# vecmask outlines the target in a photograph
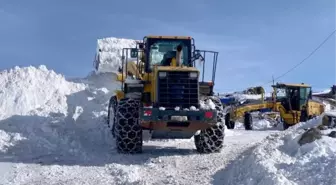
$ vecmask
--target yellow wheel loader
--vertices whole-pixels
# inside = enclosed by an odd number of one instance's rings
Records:
[[[108,124],[115,139],[118,152],[125,153],[141,153],[143,143],[142,134],[143,130],[149,130],[153,139],[187,139],[194,137],[195,145],[198,152],[203,153],[219,152],[223,148],[224,134],[224,114],[223,107],[218,97],[214,96],[213,92],[218,52],[201,50],[197,50],[195,47],[194,39],[190,37],[174,36],[145,36],[143,41],[138,43],[136,48],[123,48],[122,65],[117,79],[121,82],[121,86],[111,98],[108,108]],[[208,63],[212,64],[213,68],[210,81],[204,81],[205,76],[203,71],[201,77],[200,72],[195,66],[196,60],[201,60],[204,66]],[[205,55],[212,56],[213,61],[205,61]],[[128,62],[130,57],[134,61]]]
[[[283,124],[283,128],[286,129],[290,126],[294,125],[297,123],[306,121],[316,116],[321,115],[324,111],[324,105],[319,102],[312,99],[312,93],[311,86],[304,84],[290,84],[278,83],[272,86],[273,88],[272,99],[260,102],[253,102],[245,104],[234,106],[231,109],[225,116],[225,121],[232,125],[237,119],[243,118],[244,125],[246,130],[252,130],[253,128],[252,117],[251,113],[258,111],[271,111],[279,113]]]

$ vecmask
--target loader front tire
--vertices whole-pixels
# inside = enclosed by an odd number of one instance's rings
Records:
[[[123,98],[118,103],[116,114],[116,119],[114,131],[115,135],[115,140],[118,153],[126,153],[133,154],[142,152],[143,139],[142,136],[142,128],[139,123],[139,113],[140,101],[130,98]]]
[[[107,122],[108,128],[111,128],[111,131],[114,138],[115,136],[115,124],[113,123],[116,123],[116,113],[117,105],[118,101],[117,103],[117,98],[116,96],[112,96],[110,99],[108,107],[108,111]]]
[[[220,152],[223,147],[225,133],[224,116],[224,111],[223,106],[219,98],[212,96],[210,97],[205,98],[207,99],[211,99],[214,104],[215,104],[217,112],[217,123],[215,124],[211,127],[207,129],[203,130],[201,130],[200,134],[194,136],[194,140],[196,148],[196,150],[200,153],[209,153]]]

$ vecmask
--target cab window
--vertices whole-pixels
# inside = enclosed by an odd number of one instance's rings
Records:
[[[152,42],[149,46],[149,59],[150,69],[151,67],[152,69],[153,65],[165,66],[170,65],[170,61],[177,56],[176,55],[177,46],[180,45],[182,46],[182,57],[181,55],[182,60],[181,60],[183,65],[188,65],[189,61],[189,57],[188,52],[190,52],[188,45],[186,45],[183,41],[179,40],[157,40],[156,42]]]

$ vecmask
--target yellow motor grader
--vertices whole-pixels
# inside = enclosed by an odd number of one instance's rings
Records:
[[[252,114],[250,113],[259,111],[263,112],[268,111],[278,112],[280,115],[283,124],[283,128],[286,129],[290,126],[294,125],[297,123],[306,121],[310,119],[323,113],[325,108],[324,105],[319,102],[312,99],[312,90],[310,85],[304,84],[293,84],[277,83],[276,85],[272,85],[273,89],[272,98],[269,100],[262,100],[258,102],[254,102],[233,106],[232,107],[225,116],[225,121],[227,125],[230,129],[234,129],[234,124],[236,120],[243,118],[244,126],[246,130],[253,130]]]

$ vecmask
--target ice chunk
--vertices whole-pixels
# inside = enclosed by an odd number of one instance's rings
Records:
[[[195,106],[191,106],[190,109],[192,111],[197,111],[198,110]]]

